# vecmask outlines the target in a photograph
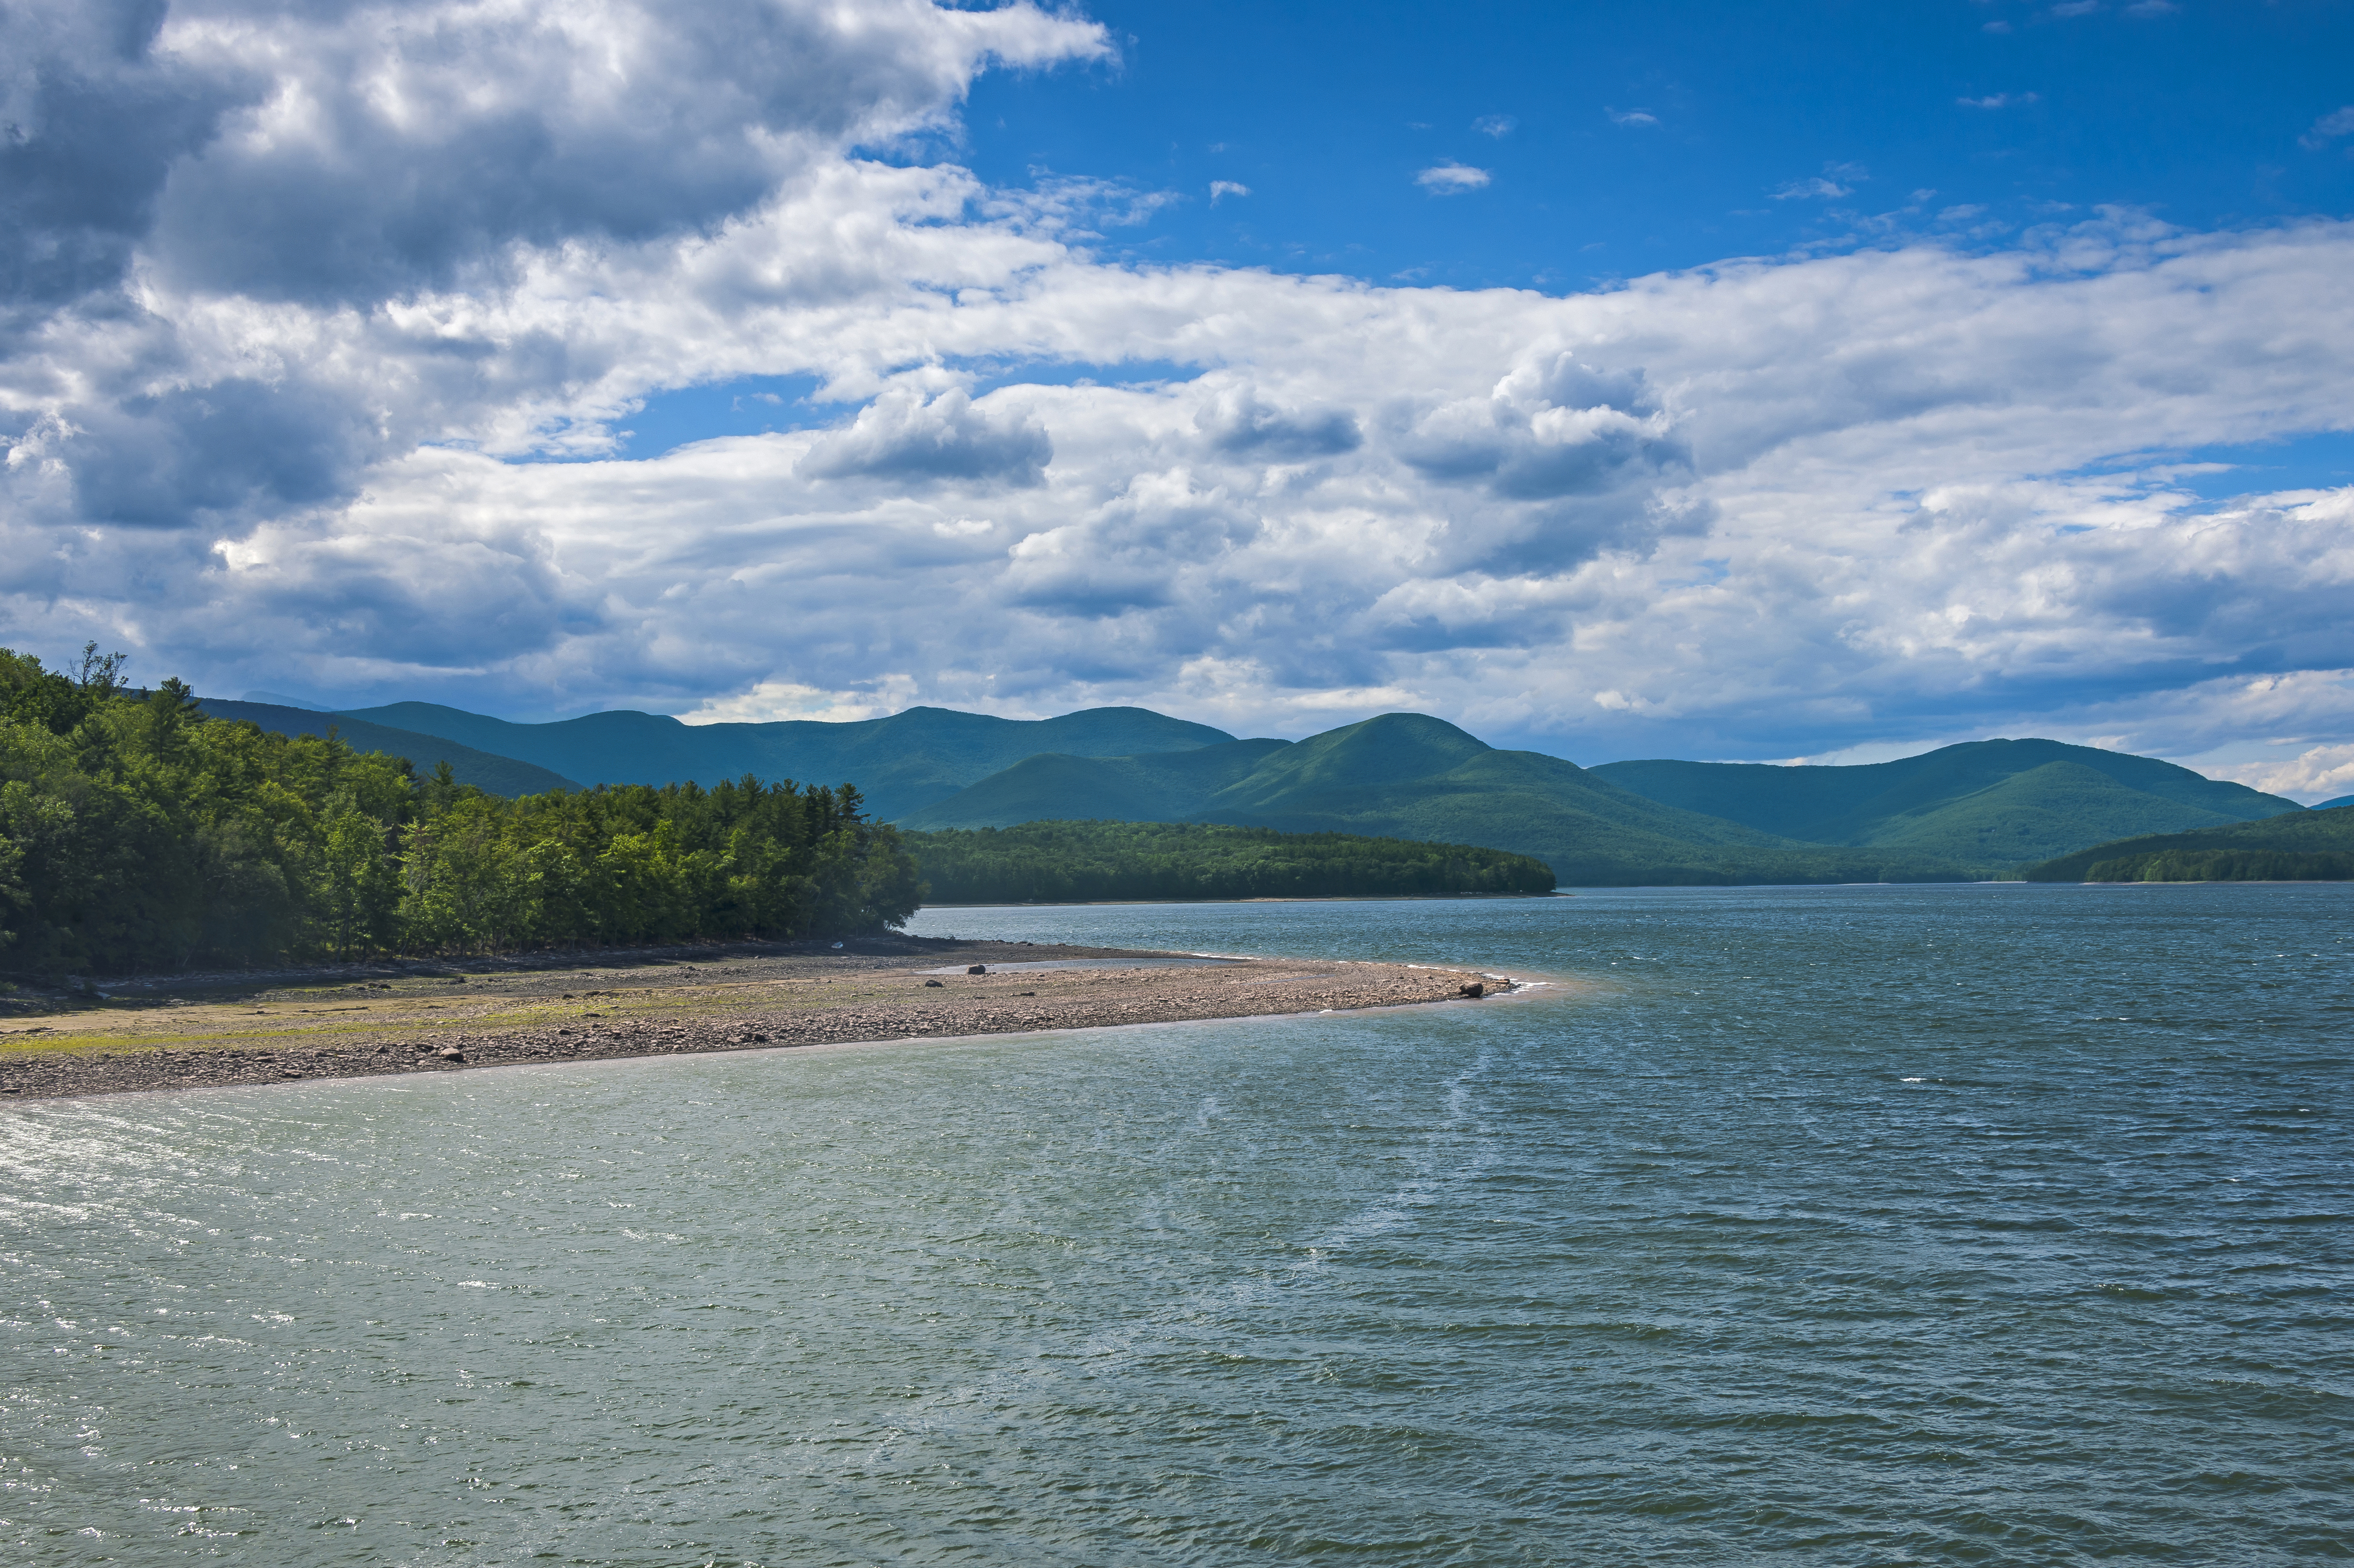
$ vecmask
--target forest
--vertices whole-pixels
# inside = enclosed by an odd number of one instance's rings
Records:
[[[2112,842],[2026,868],[2021,874],[2030,882],[2354,881],[2354,809],[2324,807],[2279,814],[2255,821],[2172,834],[2148,835]]]
[[[834,937],[903,926],[924,896],[917,868],[894,829],[870,819],[857,789],[742,780],[716,785],[630,786],[501,799],[383,753],[360,753],[334,735],[289,736],[203,715],[186,684],[172,679],[143,694],[127,688],[121,658],[90,646],[73,673],[46,670],[37,659],[0,648],[0,969],[23,974],[101,974],[412,953],[449,954],[704,938]]]
[[[2092,863],[2083,876],[2086,882],[2326,881],[2354,880],[2354,852],[2301,852],[2262,849],[2177,850],[2108,858]]]
[[[936,903],[1065,902],[1548,893],[1555,885],[1554,874],[1540,860],[1502,851],[1329,832],[1288,833],[1269,829],[1211,824],[1061,821],[1032,822],[1014,827],[907,832],[905,838]]]

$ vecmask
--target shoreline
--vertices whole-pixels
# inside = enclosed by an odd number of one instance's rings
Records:
[[[93,1004],[0,1020],[0,1104],[133,1092],[461,1071],[478,1067],[928,1040],[1436,1003],[1504,993],[1514,982],[1471,969],[1358,961],[1226,958],[1156,951],[896,937],[829,946],[746,946],[680,959],[677,948],[595,955],[593,961],[494,960],[371,970],[361,965],[308,974],[309,983],[222,987],[219,977],[125,982]]]

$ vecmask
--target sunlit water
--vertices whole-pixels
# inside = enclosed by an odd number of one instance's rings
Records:
[[[1533,997],[1386,1012],[143,1096],[0,1108],[0,1517],[14,1562],[284,1564],[1540,1563],[2282,1563],[2354,1554],[2354,1141],[2347,1128],[2354,887],[1702,890],[1527,901],[931,911],[929,932],[1474,964],[1575,982]]]

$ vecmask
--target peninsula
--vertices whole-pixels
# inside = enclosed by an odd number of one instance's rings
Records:
[[[199,976],[124,981],[68,1004],[21,997],[0,1019],[0,1095],[36,1097],[454,1071],[472,1067],[963,1036],[1359,1009],[1476,999],[1513,984],[1468,969],[1320,960],[1208,959],[1193,955],[882,935],[826,943],[751,943],[576,956],[389,963],[252,977]]]

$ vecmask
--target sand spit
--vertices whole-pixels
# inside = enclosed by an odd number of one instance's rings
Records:
[[[308,983],[142,982],[66,1010],[0,1017],[0,1095],[26,1098],[458,1070],[489,1065],[1008,1033],[1340,1010],[1464,1000],[1468,986],[1509,987],[1476,971],[1379,963],[1256,959],[1202,964],[1181,954],[890,937],[831,948],[750,946],[702,953],[599,954],[591,963],[545,959],[313,971]],[[995,969],[996,965],[1075,962],[1079,968]]]

